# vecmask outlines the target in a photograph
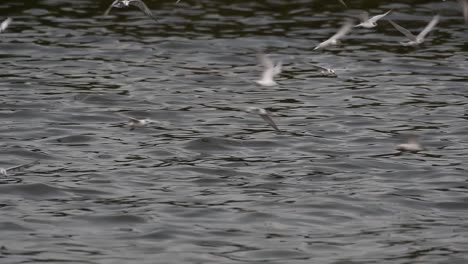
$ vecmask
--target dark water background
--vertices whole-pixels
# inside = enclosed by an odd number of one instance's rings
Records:
[[[457,1],[348,1],[348,10],[333,0],[311,1],[225,1],[211,0],[147,1],[148,5],[161,20],[156,24],[136,9],[113,10],[108,18],[101,15],[112,1],[74,0],[0,1],[0,20],[10,16],[15,20],[0,37],[0,167],[6,167],[39,160],[41,164],[0,179],[0,263],[8,263],[298,263],[468,263],[468,199],[467,28]],[[421,47],[401,47],[404,37],[385,20],[375,29],[354,29],[341,46],[314,52],[313,47],[334,33],[346,17],[354,16],[361,8],[377,15],[393,8],[391,18],[416,33],[438,12],[443,18]],[[284,73],[278,78],[279,86],[266,88],[253,84],[261,72],[254,54],[260,48],[284,63]],[[395,148],[405,134],[417,134],[427,150],[417,154],[398,154]],[[269,109],[283,132],[275,132],[258,117],[240,111],[250,105]],[[158,120],[160,124],[130,131],[117,113]],[[323,78],[315,71],[314,65],[335,68],[339,78]]]

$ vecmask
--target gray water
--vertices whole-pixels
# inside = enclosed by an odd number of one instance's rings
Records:
[[[13,23],[0,37],[0,168],[39,160],[40,164],[0,179],[0,263],[285,263],[468,263],[468,199],[467,30],[457,1],[347,1],[349,9],[332,0],[314,1],[298,0],[240,1],[190,0],[146,1],[160,20],[156,24],[135,8],[112,10],[110,16],[101,16],[111,1],[77,0],[73,1],[43,0],[35,1],[1,1],[0,18],[13,17]],[[353,16],[362,9],[378,14],[393,8],[392,19],[416,33],[438,12],[443,19],[420,47],[403,47],[398,43],[405,38],[383,19],[375,29],[354,29],[341,46],[314,52],[313,47],[336,32],[345,18]],[[260,87],[254,84],[261,72],[254,55],[260,48],[285,65],[276,87]],[[417,135],[427,150],[418,153],[400,153],[394,149],[409,134]],[[259,117],[241,111],[250,105],[269,109],[282,132],[276,132]],[[157,120],[158,124],[130,130],[120,114]],[[338,78],[321,77],[314,65],[335,68]]]

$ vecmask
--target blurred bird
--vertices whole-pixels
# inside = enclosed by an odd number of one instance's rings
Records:
[[[0,33],[1,33],[6,30],[12,21],[12,19],[8,17],[7,19],[3,21],[0,25]]]
[[[158,20],[155,16],[142,0],[115,0],[108,8],[105,12],[103,16],[107,16],[112,8],[114,7],[119,8],[129,7],[131,5],[138,7],[144,14],[156,21]]]
[[[361,27],[368,28],[372,28],[377,26],[377,21],[381,19],[387,15],[392,11],[390,10],[386,12],[386,13],[374,16],[370,18],[369,17],[369,13],[365,11],[361,14],[361,23],[354,26],[355,27]]]
[[[462,8],[463,16],[464,14],[465,24],[468,24],[468,0],[458,0],[458,1],[460,4]]]
[[[391,20],[390,19],[388,20],[396,29],[407,37],[410,41],[408,42],[400,42],[402,45],[407,46],[413,46],[418,45],[424,42],[426,36],[435,26],[439,21],[441,16],[437,15],[433,17],[433,18],[429,23],[424,29],[424,30],[420,32],[417,36],[413,35],[410,31],[397,24]]]
[[[274,63],[267,55],[260,53],[256,55],[260,63],[264,68],[264,70],[262,74],[261,79],[256,81],[256,83],[262,86],[274,86],[278,84],[273,80],[275,76],[281,73],[282,69],[282,63],[281,61],[275,64]]]
[[[0,168],[0,175],[8,176],[8,172],[17,172],[22,170],[25,169],[29,168],[39,163],[39,161],[37,160],[35,161],[21,165],[11,167],[7,168]]]
[[[410,135],[408,138],[407,142],[402,144],[397,145],[396,149],[403,152],[418,152],[424,150],[424,148],[418,143],[418,139],[417,136],[414,135]]]
[[[278,132],[280,131],[279,129],[273,120],[270,112],[262,108],[254,107],[248,107],[246,110],[246,112],[250,113],[254,113],[260,115],[264,121],[265,121]]]
[[[319,72],[322,76],[331,77],[335,77],[337,76],[335,70],[334,70],[330,68],[321,67],[321,66],[312,65],[312,67],[315,67]]]
[[[123,117],[128,119],[128,121],[127,126],[130,127],[130,130],[133,130],[138,127],[142,127],[147,125],[151,123],[157,123],[157,121],[149,119],[139,119],[127,116],[120,113],[118,114]]]
[[[339,30],[338,32],[328,39],[326,41],[322,42],[315,47],[314,50],[315,50],[327,47],[331,45],[338,45],[341,38],[342,38],[348,33],[349,33],[353,26],[353,24],[352,22],[348,20]]]
[[[345,0],[339,0],[339,1],[343,6],[347,7],[347,4],[343,1]]]

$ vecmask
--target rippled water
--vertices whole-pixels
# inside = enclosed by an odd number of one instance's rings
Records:
[[[110,17],[101,16],[111,1],[77,0],[73,1],[45,0],[0,2],[0,20],[13,16],[13,24],[0,36],[1,168],[39,160],[40,164],[0,179],[0,257],[3,263],[331,263],[468,263],[467,124],[467,29],[456,1],[348,1],[348,10],[335,1],[277,0],[263,1],[218,1],[210,0],[146,1],[161,20],[156,24],[136,9],[112,10]],[[314,52],[313,47],[336,32],[345,18],[355,16],[361,8],[377,14],[393,8],[392,19],[415,32],[421,30],[436,12],[442,15],[441,22],[421,47],[401,47],[404,37],[385,20],[375,29],[354,29],[341,46]],[[254,54],[261,48],[285,65],[277,87],[264,88],[253,84],[261,72]],[[417,134],[427,150],[417,154],[400,154],[394,149],[406,134]],[[260,117],[240,111],[248,106],[269,108],[282,132],[275,132]],[[153,126],[129,130],[120,114],[161,121]],[[314,65],[336,68],[338,78],[320,77]]]

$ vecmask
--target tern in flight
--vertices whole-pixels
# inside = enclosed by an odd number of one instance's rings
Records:
[[[128,7],[132,5],[140,9],[146,15],[156,21],[158,21],[156,17],[152,12],[146,5],[142,0],[115,0],[108,8],[105,12],[103,16],[107,16],[113,7],[120,8]]]
[[[396,29],[407,37],[410,41],[406,42],[400,42],[402,45],[407,46],[413,46],[418,45],[424,42],[425,38],[427,35],[435,26],[439,21],[441,16],[437,15],[433,17],[433,18],[425,28],[417,36],[413,35],[410,31],[397,24],[391,20],[390,19],[388,20]]]
[[[351,21],[347,21],[339,30],[338,32],[331,37],[325,41],[324,41],[317,45],[314,49],[315,50],[327,47],[331,45],[338,45],[341,38],[342,38],[348,33],[349,33],[353,26],[353,24]]]
[[[372,28],[377,26],[377,21],[388,15],[391,11],[392,10],[390,10],[383,14],[377,15],[376,15],[370,18],[368,12],[364,11],[361,15],[361,23],[354,26],[355,27],[361,27],[368,28]]]
[[[246,112],[250,113],[254,113],[260,115],[264,121],[265,121],[278,132],[280,131],[279,129],[273,120],[270,112],[262,108],[254,107],[248,107],[246,110]]]

